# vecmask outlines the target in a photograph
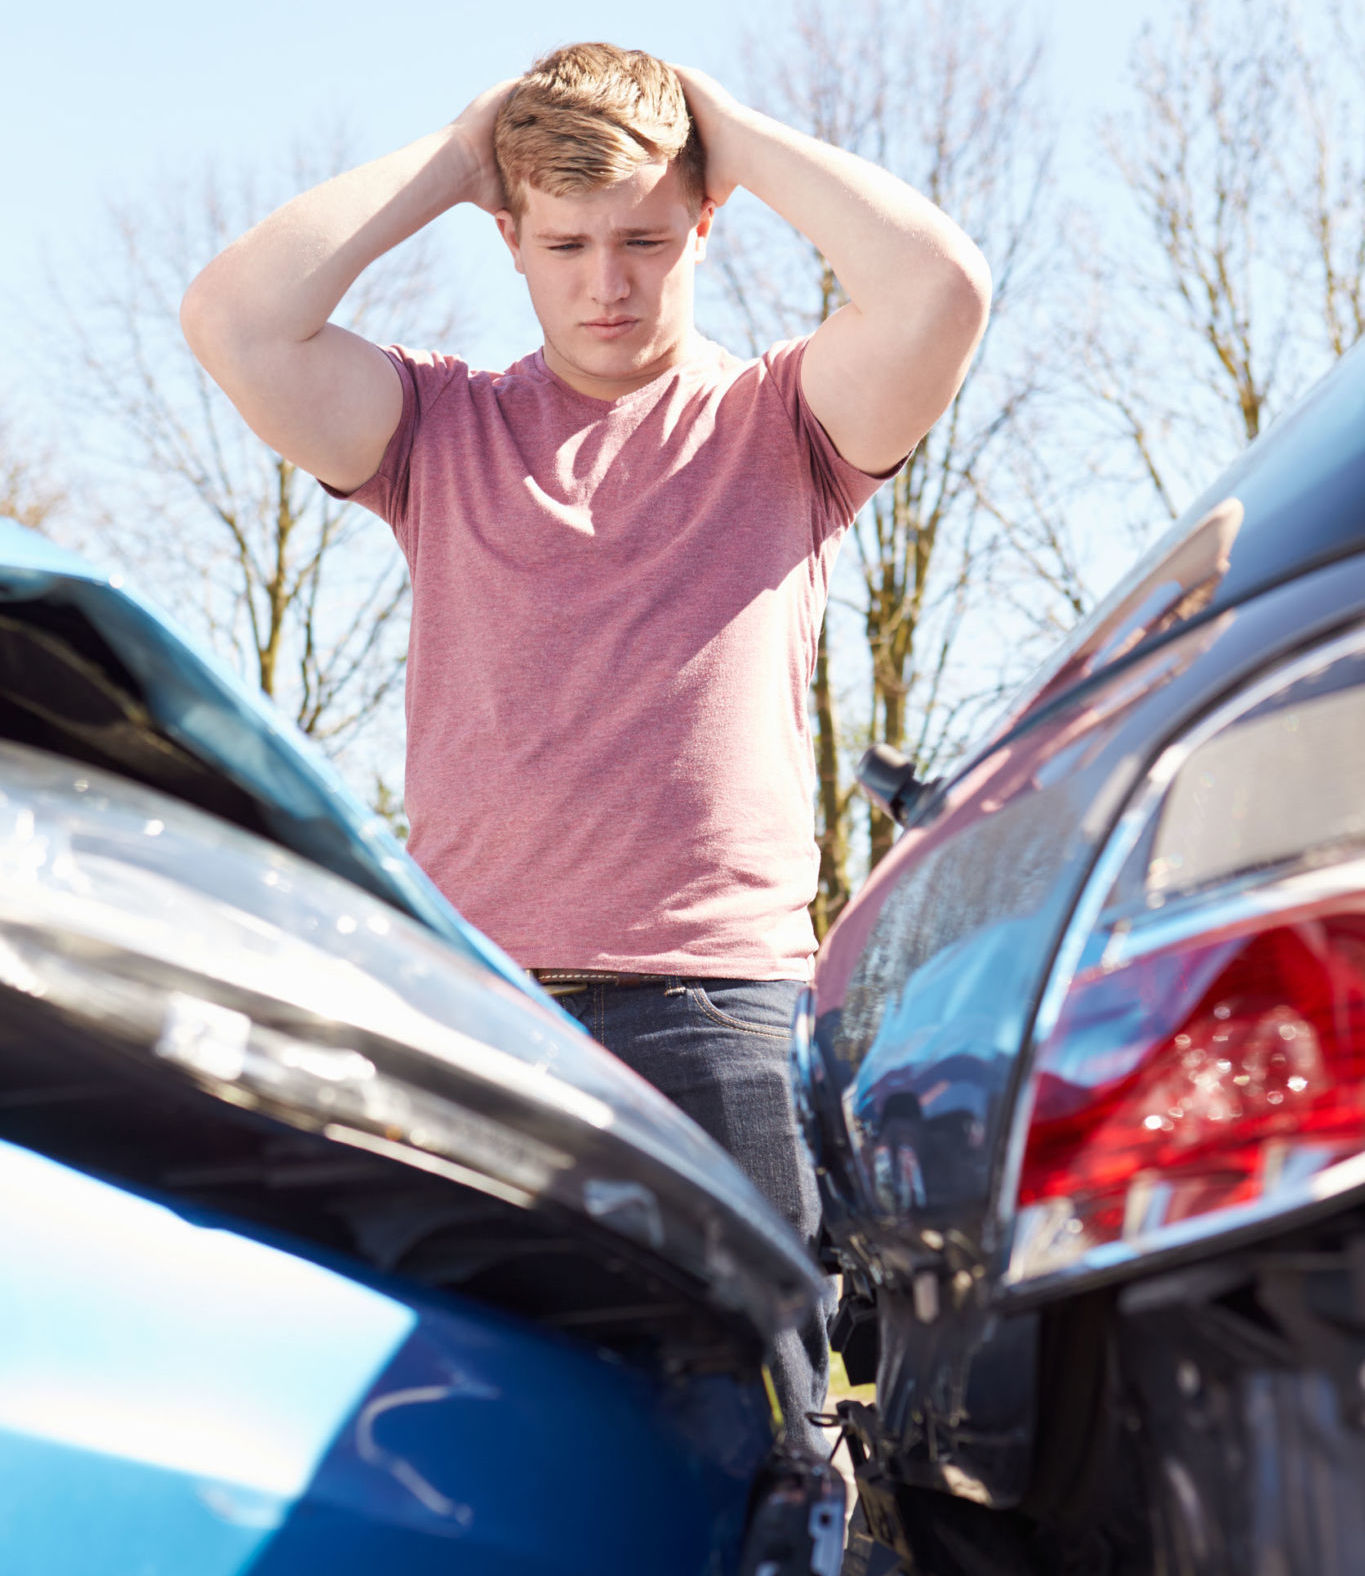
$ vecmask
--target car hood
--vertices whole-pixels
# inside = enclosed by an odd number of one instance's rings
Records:
[[[804,1248],[726,1156],[664,1098],[585,1035],[526,976],[450,908],[374,816],[352,799],[330,767],[254,695],[136,596],[52,544],[10,523],[0,523],[0,995],[0,1063],[14,1088],[0,1135],[72,1156],[69,1088],[40,1121],[44,1073],[20,1068],[36,1036],[85,1060],[94,1045],[109,1091],[171,1083],[260,1118],[395,1162],[521,1211],[546,1211],[680,1275],[697,1292],[765,1337],[800,1319],[819,1287]],[[126,1164],[106,1143],[96,1168]]]

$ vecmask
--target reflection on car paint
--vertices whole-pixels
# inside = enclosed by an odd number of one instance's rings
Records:
[[[668,1383],[543,1332],[454,1300],[424,1301],[399,1284],[378,1285],[241,1232],[217,1217],[194,1218],[0,1142],[0,1230],[8,1251],[0,1305],[0,1541],[6,1570],[57,1576],[136,1570],[151,1576],[256,1576],[323,1568],[348,1576],[373,1570],[374,1537],[413,1576],[448,1572],[453,1541],[468,1576],[543,1569],[544,1527],[554,1527],[554,1570],[570,1576],[635,1576],[639,1570],[684,1576],[706,1569],[713,1536],[737,1545],[750,1479],[770,1440],[760,1394],[746,1401],[727,1384],[702,1385],[691,1404],[725,1422],[725,1450],[715,1457]],[[612,1513],[601,1514],[602,1482],[612,1483]]]

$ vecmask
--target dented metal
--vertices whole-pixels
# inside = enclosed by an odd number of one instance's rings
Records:
[[[764,1338],[798,1318],[815,1289],[815,1273],[793,1237],[732,1163],[662,1097],[601,1050],[559,1012],[516,989],[374,897],[248,834],[137,785],[22,747],[0,743],[0,983],[138,1045],[135,1053],[223,1099],[348,1142],[383,1144],[386,1153],[446,1161],[454,1179],[528,1208],[550,1202],[672,1262],[725,1308],[745,1315]]]

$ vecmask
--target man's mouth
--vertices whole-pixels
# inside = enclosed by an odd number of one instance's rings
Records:
[[[636,325],[638,320],[628,315],[618,317],[605,317],[584,322],[583,326],[599,337],[615,337],[624,333]]]

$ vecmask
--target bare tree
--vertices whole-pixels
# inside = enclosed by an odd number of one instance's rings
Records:
[[[1294,59],[1300,130],[1312,178],[1302,182],[1294,175],[1287,183],[1287,195],[1295,199],[1310,245],[1311,262],[1307,274],[1321,299],[1325,349],[1338,357],[1365,335],[1365,19],[1357,8],[1332,0],[1316,33],[1300,28]]]
[[[1091,236],[1092,311],[1078,342],[1081,385],[1100,440],[1109,437],[1110,476],[1135,482],[1160,517],[1173,518],[1215,465],[1252,439],[1365,331],[1365,23],[1343,5],[1305,14],[1293,0],[1187,0],[1172,26],[1143,30],[1131,60],[1134,108],[1104,125],[1104,142],[1130,204],[1105,237]]]
[[[0,414],[0,517],[8,517],[36,531],[48,531],[69,505],[68,488],[56,478],[57,463],[51,451],[40,446],[5,415]]]
[[[157,594],[335,756],[353,747],[387,710],[404,670],[408,597],[406,572],[385,528],[359,508],[333,500],[311,479],[257,440],[191,355],[178,328],[178,304],[192,276],[223,246],[287,197],[351,162],[337,142],[325,154],[300,155],[267,189],[251,173],[226,184],[211,171],[194,183],[165,188],[156,200],[135,206],[112,205],[92,234],[91,265],[81,280],[67,280],[61,292],[63,338],[59,350],[66,399],[83,434],[95,489],[104,501],[98,526],[104,550],[130,561]],[[435,243],[426,231],[365,272],[344,302],[339,321],[374,338],[424,343],[449,339],[455,319],[437,283]]]
[[[926,772],[956,746],[980,696],[979,663],[972,678],[963,654],[1014,497],[1003,465],[1028,407],[1043,387],[1043,347],[1031,339],[1025,312],[1045,282],[1051,135],[1042,106],[1041,45],[983,0],[953,6],[929,0],[907,7],[884,0],[804,0],[780,40],[767,35],[752,49],[757,100],[788,122],[898,172],[956,219],[981,246],[992,268],[995,292],[991,326],[963,392],[893,482],[879,492],[854,527],[851,560],[857,573],[836,580],[835,594],[858,608],[865,645],[862,654],[835,652],[828,631],[822,638],[812,697],[819,778],[820,891],[812,913],[821,935],[850,896],[852,862],[848,755],[873,735],[906,750]],[[754,350],[773,338],[809,331],[845,300],[826,259],[754,204],[721,231],[717,260],[727,303]],[[865,701],[852,724],[839,715],[834,667],[845,656],[865,675]],[[875,864],[892,843],[893,824],[876,811],[869,822],[868,862]]]

